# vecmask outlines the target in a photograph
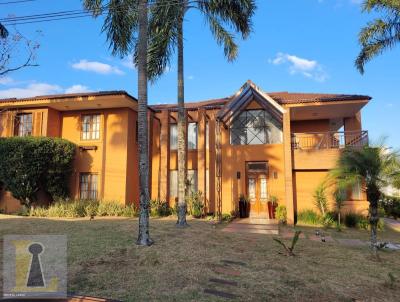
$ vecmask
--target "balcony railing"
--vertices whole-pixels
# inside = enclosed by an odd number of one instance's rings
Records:
[[[292,133],[292,149],[307,150],[334,149],[339,149],[347,147],[362,147],[368,144],[368,131],[347,131],[343,132],[320,132],[298,133]]]

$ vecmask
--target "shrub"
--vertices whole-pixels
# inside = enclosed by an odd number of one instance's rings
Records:
[[[320,213],[323,217],[327,211],[328,207],[328,203],[325,191],[325,186],[322,184],[316,188],[316,189],[314,193],[314,199],[315,205],[320,212]]]
[[[366,230],[370,230],[370,225],[369,218],[366,216],[360,214],[354,213],[347,213],[345,217],[345,223],[346,227],[362,229]],[[384,224],[383,220],[379,219],[378,222],[377,226],[378,230],[383,230],[384,228]]]
[[[201,191],[196,191],[198,192],[191,192],[191,193],[187,198],[187,202],[189,210],[189,213],[193,216],[197,218],[199,218],[204,215],[203,214],[204,205],[203,200],[203,195]]]
[[[37,208],[32,208],[29,212],[29,216],[40,217],[46,217],[48,216],[48,212],[46,208],[40,207],[35,207]],[[25,207],[20,208],[22,209]],[[23,216],[25,216],[24,214]]]
[[[70,176],[72,172],[72,166],[75,153],[75,144],[59,138],[39,137],[12,137],[10,138],[0,138],[0,180],[5,190],[10,191],[15,198],[19,199],[22,204],[28,207],[36,200],[36,194],[40,189],[50,194],[53,199],[66,197],[70,194],[68,189]]]
[[[384,210],[385,214],[385,216],[387,216],[395,218],[395,219],[400,218],[400,197],[398,197],[384,196],[382,200],[381,201],[381,206]]]
[[[285,224],[287,221],[287,211],[285,206],[284,205],[280,205],[276,207],[275,214],[276,219],[281,223]]]
[[[327,212],[323,218],[322,216],[322,223],[325,228],[329,228],[330,227],[334,224],[336,220],[335,219],[336,213],[332,212]]]
[[[222,214],[222,221],[226,222],[230,222],[233,221],[234,217],[235,219],[235,216],[231,214],[225,213],[226,214]]]
[[[16,213],[13,214],[20,216],[29,216],[30,214],[30,209],[27,207],[23,205]]]
[[[344,224],[345,222],[346,227],[353,228],[355,228],[357,225],[359,218],[358,220],[359,215],[350,212],[345,215]]]
[[[126,206],[117,202],[101,202],[94,200],[78,200],[74,201],[66,200],[60,200],[51,205],[47,208],[43,207],[37,207],[33,208],[30,212],[30,216],[43,217],[64,217],[73,218],[82,217],[105,216],[118,216],[133,217],[137,216],[137,210],[135,205],[130,205]]]
[[[166,201],[162,201],[157,199],[158,200],[151,200],[150,203],[151,208],[150,213],[151,216],[156,217],[162,217],[171,215],[171,210],[168,203]]]
[[[124,205],[118,202],[108,201],[104,201],[99,203],[99,206],[97,211],[97,215],[100,216],[122,216],[124,212]]]
[[[323,220],[321,216],[313,210],[309,209],[308,210],[304,210],[299,212],[297,216],[297,221],[305,224],[314,225],[318,225],[323,223]]]
[[[135,205],[133,204],[126,206],[123,209],[123,211],[122,216],[127,217],[137,217],[138,215],[138,211]]]

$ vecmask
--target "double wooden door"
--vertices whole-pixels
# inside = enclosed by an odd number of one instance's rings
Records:
[[[250,217],[257,218],[268,218],[268,192],[267,187],[268,178],[266,172],[248,172],[247,179],[247,194],[250,201]]]

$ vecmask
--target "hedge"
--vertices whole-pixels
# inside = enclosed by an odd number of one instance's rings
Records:
[[[62,198],[66,198],[69,194],[69,182],[73,167],[73,163],[76,147],[73,143],[59,138],[39,137],[13,137],[9,138],[0,138],[0,179],[3,189],[10,191],[15,198],[20,200],[21,204],[30,207],[33,202],[36,201],[36,195],[39,190],[42,190],[50,195],[53,199]]]

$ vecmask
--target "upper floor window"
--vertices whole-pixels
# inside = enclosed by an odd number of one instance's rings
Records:
[[[268,112],[264,110],[248,110],[243,112],[234,119],[230,131],[230,140],[232,145],[249,145],[282,143],[282,124]]]
[[[100,116],[99,114],[96,114],[92,115],[83,115],[82,118],[82,140],[96,140],[100,139]]]
[[[177,124],[170,124],[170,149],[173,150],[177,150],[177,144],[178,146],[177,140],[178,142],[177,128]]]
[[[197,123],[195,123],[191,122],[193,123],[188,123],[188,136],[187,140],[188,144],[188,149],[190,150],[197,149]]]
[[[197,149],[197,123],[188,123],[187,144],[189,150]],[[177,124],[170,124],[170,150],[177,150],[178,146],[178,129]]]
[[[31,136],[32,134],[32,113],[24,113],[22,114],[17,114],[15,118],[14,131],[14,135],[17,136]]]

